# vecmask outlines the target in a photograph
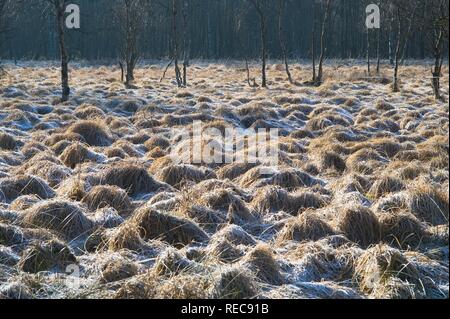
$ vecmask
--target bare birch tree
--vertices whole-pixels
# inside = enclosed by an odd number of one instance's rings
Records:
[[[60,54],[61,64],[61,85],[62,89],[61,102],[66,102],[69,98],[71,90],[69,84],[69,67],[68,69],[69,59],[66,43],[65,36],[65,12],[67,3],[66,0],[44,0],[52,6],[53,11],[56,18],[56,26],[58,37],[58,41]]]

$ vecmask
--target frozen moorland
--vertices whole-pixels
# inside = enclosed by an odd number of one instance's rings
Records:
[[[449,111],[447,102],[434,102],[428,65],[414,64],[400,68],[401,93],[391,92],[391,70],[384,66],[381,78],[367,79],[362,66],[326,65],[326,82],[319,87],[288,83],[282,65],[272,64],[268,69],[269,89],[251,87],[246,84],[246,71],[241,64],[195,63],[189,68],[189,87],[179,90],[171,80],[172,69],[160,83],[164,65],[142,65],[136,71],[135,88],[126,89],[121,81],[118,67],[71,65],[72,96],[64,105],[56,103],[60,91],[58,66],[49,63],[5,66],[7,73],[0,81],[0,298],[449,298],[448,226],[449,206]],[[225,164],[176,162],[169,152],[180,141],[173,129],[190,132],[195,121],[201,121],[205,128],[279,129],[278,166],[266,162]],[[292,65],[293,78],[303,82],[310,77],[310,66]],[[445,68],[441,93],[448,102],[448,67]],[[205,144],[221,138],[204,134]],[[252,73],[255,77],[259,69],[252,65]]]

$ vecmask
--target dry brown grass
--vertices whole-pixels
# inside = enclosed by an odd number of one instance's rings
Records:
[[[5,201],[10,202],[21,196],[26,195],[35,195],[42,199],[48,199],[54,197],[55,193],[52,188],[50,188],[46,182],[40,178],[34,176],[24,175],[19,175],[14,177],[0,180],[0,201]]]
[[[67,133],[72,134],[78,134],[83,137],[86,143],[92,146],[110,146],[112,139],[110,134],[105,126],[96,121],[80,121],[68,127]]]
[[[389,176],[385,176],[375,181],[368,193],[369,198],[379,198],[391,193],[394,193],[399,192],[405,189],[406,187],[402,181],[393,177]]]
[[[112,207],[116,209],[120,214],[126,216],[130,214],[133,207],[131,201],[126,192],[120,188],[116,186],[107,186],[99,185],[101,186],[96,186],[91,189],[82,200],[82,203],[86,204],[89,209],[94,211],[106,207]]]
[[[0,132],[0,149],[9,150],[14,150],[18,145],[18,141],[11,135],[6,133]]]
[[[384,81],[392,75],[383,64],[382,81],[363,80],[365,65],[325,65],[326,80],[320,87],[287,83],[282,65],[278,62],[268,66],[269,90],[245,86],[246,72],[240,61],[230,61],[223,64],[196,62],[189,68],[190,88],[178,90],[170,80],[158,82],[164,65],[140,65],[136,70],[135,88],[127,90],[119,80],[118,67],[71,65],[71,81],[77,85],[68,103],[55,104],[54,93],[59,87],[58,69],[46,63],[25,67],[27,62],[6,65],[11,74],[0,91],[0,298],[222,298],[442,298],[448,297],[448,166],[449,138],[448,105],[430,98],[429,68],[405,63],[401,71],[403,93],[392,94]],[[223,154],[220,142],[227,126],[254,129],[280,127],[278,165],[272,165],[267,158],[259,158],[257,163],[192,163],[192,145],[180,133],[193,134],[193,122],[203,121],[202,151],[213,144]],[[77,262],[80,267],[81,287],[75,291],[66,285],[64,267],[67,262]],[[301,82],[310,78],[309,68],[294,63],[291,68],[293,77]],[[448,75],[442,78],[442,94],[448,100]],[[250,61],[251,74],[259,72],[256,62]]]
[[[119,251],[124,249],[132,251],[141,251],[146,248],[146,242],[141,238],[140,231],[135,225],[129,223],[125,223],[118,227],[114,232],[107,240],[106,245],[110,251]],[[100,244],[104,243],[104,238],[102,235],[100,238]]]
[[[398,247],[401,249],[405,249],[409,247],[416,248],[429,234],[425,226],[413,215],[409,213],[387,213],[379,215],[383,237],[386,242],[393,246]]]
[[[295,193],[290,193],[279,187],[267,187],[259,190],[252,201],[251,205],[256,211],[264,213],[276,212],[282,210],[293,215],[297,215],[303,210],[310,208],[320,208],[326,204],[326,200],[318,194],[307,191],[303,192],[299,191]]]
[[[130,196],[135,196],[141,194],[158,191],[166,188],[166,186],[156,181],[148,172],[144,167],[136,164],[124,162],[109,168],[102,172],[101,179],[102,184],[117,186],[127,191]]]
[[[356,262],[355,269],[355,279],[358,283],[362,291],[373,296],[375,298],[398,298],[402,299],[415,297],[414,291],[420,291],[421,287],[419,273],[416,267],[409,262],[401,252],[386,245],[378,245],[366,251]],[[414,286],[412,290],[408,289],[410,284]],[[411,296],[411,290],[413,293]]]
[[[239,260],[243,256],[243,252],[230,242],[224,238],[212,242],[208,249],[208,253],[216,258],[222,262],[227,263],[233,263]]]
[[[32,273],[38,273],[44,271],[49,271],[55,267],[60,267],[60,269],[65,270],[65,266],[72,264],[76,264],[77,262],[76,258],[67,246],[63,243],[57,240],[53,240],[40,244],[36,244],[24,251],[18,264],[18,268],[25,272]]]
[[[217,178],[215,174],[212,170],[205,168],[198,168],[192,165],[171,165],[164,168],[157,176],[158,179],[168,184],[173,186],[178,187],[182,186],[184,182],[193,182],[198,183],[204,180]]]
[[[411,192],[408,204],[410,211],[419,219],[433,225],[439,225],[448,224],[449,220],[449,200],[448,193],[421,182],[412,185]]]
[[[219,299],[253,299],[258,295],[258,291],[253,276],[246,271],[245,269],[241,269],[241,267],[233,266],[234,267],[227,268],[222,271],[218,272],[216,276],[214,276],[214,282],[212,290],[212,297]]]
[[[147,239],[160,239],[174,246],[181,247],[191,244],[193,242],[204,242],[208,240],[208,235],[194,223],[189,220],[162,213],[149,209],[143,209],[136,211],[132,221],[139,229],[142,238]]]
[[[292,240],[300,242],[305,241],[316,241],[326,237],[334,235],[334,232],[331,226],[329,225],[323,220],[313,211],[308,211],[294,218],[286,224],[278,235],[277,240],[282,242],[288,240]]]
[[[345,207],[338,217],[338,227],[340,231],[342,231],[347,238],[363,247],[367,247],[373,244],[379,243],[381,236],[381,227],[377,217],[370,209],[360,206]]]
[[[101,277],[100,281],[103,283],[108,283],[121,281],[132,277],[138,275],[138,268],[136,264],[132,262],[127,260],[117,259],[118,260],[113,260],[102,267]]]
[[[92,221],[87,218],[83,209],[78,205],[71,202],[59,200],[52,200],[50,201],[45,201],[25,211],[23,215],[22,223],[28,227],[37,228],[49,229],[56,232],[65,239],[72,240],[87,234],[93,228]]]
[[[253,249],[247,254],[244,257],[242,261],[249,269],[253,271],[258,278],[264,282],[273,285],[282,285],[285,281],[281,273],[281,271],[270,246],[264,244],[260,244]]]
[[[91,161],[95,162],[97,160],[98,156],[88,149],[89,148],[79,143],[75,143],[65,148],[60,157],[62,162],[67,166],[73,169],[78,165],[87,162]]]

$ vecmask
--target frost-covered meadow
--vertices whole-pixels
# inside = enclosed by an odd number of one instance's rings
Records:
[[[365,298],[449,298],[448,226],[449,206],[449,115],[448,102],[435,101],[430,83],[430,66],[423,62],[410,62],[400,70],[401,93],[391,93],[392,69],[384,64],[380,78],[366,79],[364,64],[338,62],[325,65],[325,82],[319,87],[305,85],[302,81],[311,78],[309,63],[291,65],[292,76],[300,82],[289,85],[282,65],[272,62],[268,68],[268,89],[247,86],[245,65],[237,62],[219,63],[194,62],[190,68],[188,87],[179,89],[171,81],[172,75],[160,82],[164,64],[141,64],[136,70],[134,88],[127,89],[120,81],[120,69],[115,66],[94,66],[72,63],[70,77],[72,92],[69,102],[57,103],[60,93],[60,75],[57,63],[6,63],[6,74],[0,81],[0,298]],[[171,148],[178,142],[174,127],[190,132],[194,121],[201,121],[206,128],[278,129],[279,165],[269,167],[264,159],[256,163],[177,163],[170,155]],[[441,96],[448,101],[448,69],[445,65]],[[257,64],[251,66],[253,77],[259,73]],[[205,143],[214,142],[214,137],[205,136]]]

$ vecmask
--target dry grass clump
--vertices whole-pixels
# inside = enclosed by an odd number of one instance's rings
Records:
[[[192,221],[156,211],[154,210],[144,208],[136,212],[132,221],[139,229],[141,237],[145,239],[159,239],[177,247],[182,247],[190,244],[194,242],[200,243],[208,240],[208,235]]]
[[[10,209],[14,211],[23,211],[31,207],[37,203],[41,200],[38,196],[34,195],[25,195],[19,197],[13,201],[12,201],[10,205]]]
[[[122,149],[128,156],[137,158],[142,157],[143,153],[139,152],[134,144],[126,140],[117,140],[116,143],[115,141],[111,147],[111,148],[115,149],[116,148]]]
[[[124,283],[115,296],[116,299],[155,299],[178,300],[197,300],[211,298],[208,293],[210,284],[210,278],[202,275],[190,274],[182,274],[169,278],[157,276],[155,273],[150,271],[144,275],[136,277],[131,280]]]
[[[109,283],[116,282],[133,277],[137,275],[139,271],[138,267],[135,263],[122,258],[118,259],[115,259],[105,264],[102,268],[100,282],[103,283]]]
[[[89,209],[94,211],[100,209],[107,207],[111,207],[115,209],[122,215],[128,215],[131,211],[133,207],[131,201],[126,192],[122,189],[116,186],[111,186],[99,185],[101,186],[96,186],[91,189],[82,200],[82,203],[86,204]]]
[[[69,142],[79,142],[84,143],[86,142],[83,137],[79,134],[75,133],[69,133],[65,132],[67,133],[55,133],[50,135],[49,137],[45,139],[45,144],[49,146],[54,146],[59,143],[64,141]]]
[[[11,135],[6,133],[0,132],[0,149],[7,150],[12,150],[16,149],[17,146],[18,148],[18,141]]]
[[[188,205],[182,204],[180,211],[180,216],[185,216],[199,224],[202,228],[208,230],[206,231],[215,232],[219,226],[225,224],[227,221],[227,217],[223,212],[222,214],[219,212],[200,205],[189,205],[190,201],[188,199],[186,203]]]
[[[397,169],[396,167],[397,175],[398,175],[400,179],[409,181],[417,178],[422,175],[425,171],[424,167],[416,163],[404,162],[393,162],[395,163],[399,163]]]
[[[259,244],[248,253],[244,257],[242,261],[244,265],[254,272],[257,277],[264,282],[273,285],[282,285],[285,281],[281,273],[280,268],[275,258],[271,248],[267,245],[263,244]]]
[[[99,108],[98,107],[87,104],[83,104],[77,108],[74,114],[77,118],[85,120],[92,120],[97,119],[95,118],[101,119],[105,117],[105,115],[104,111]]]
[[[33,142],[26,143],[20,150],[27,160],[32,158],[39,154],[39,156],[42,152],[46,152],[48,149],[45,145],[39,142]]]
[[[151,150],[147,153],[147,158],[154,159],[161,158],[167,155],[167,153],[165,151],[158,147],[155,148]]]
[[[408,261],[401,252],[386,245],[380,244],[364,252],[356,261],[354,278],[362,291],[370,295],[375,298],[397,298],[401,299],[414,297],[411,293],[410,285],[415,285],[413,291],[417,291],[421,289],[420,276],[416,267]]]
[[[377,217],[370,209],[362,206],[352,206],[344,209],[338,217],[338,227],[348,239],[364,247],[379,243],[381,236],[381,226]]]
[[[425,237],[430,236],[425,226],[413,215],[409,213],[399,213],[387,213],[379,215],[383,240],[388,243],[401,249],[416,248],[422,242]]]
[[[130,196],[135,196],[149,193],[157,191],[161,189],[165,189],[166,185],[157,182],[148,172],[145,167],[130,163],[123,163],[106,169],[101,175],[101,184],[114,185],[126,190]]]
[[[220,261],[224,263],[233,263],[240,259],[243,255],[243,252],[225,238],[223,238],[212,242],[208,248],[208,254],[215,257]]]
[[[35,195],[42,199],[47,199],[51,198],[55,196],[55,192],[48,185],[45,181],[38,177],[26,175],[18,175],[16,176],[0,180],[0,202],[10,202],[23,195]]]
[[[372,198],[379,198],[391,193],[396,193],[404,190],[406,187],[402,181],[396,178],[388,176],[385,176],[375,181],[375,182],[371,188],[368,193],[368,196]]]
[[[393,159],[396,161],[405,161],[410,162],[414,161],[419,160],[420,157],[418,152],[415,150],[404,150],[399,152],[398,152]]]
[[[208,192],[200,197],[199,203],[206,206],[211,208],[217,210],[227,211],[235,217],[237,217],[241,220],[247,222],[255,220],[255,216],[252,213],[247,207],[245,202],[234,192],[230,190],[226,189],[218,189]]]
[[[91,230],[93,225],[92,221],[87,218],[84,211],[81,207],[74,203],[62,200],[53,200],[49,201],[44,201],[37,205],[25,211],[21,222],[27,227],[49,229],[54,231],[63,237],[70,240],[74,239],[86,234]]]
[[[382,111],[390,111],[395,109],[392,105],[384,100],[380,99],[376,101],[376,109]]]
[[[79,164],[92,161],[93,163],[98,159],[98,155],[94,153],[85,146],[79,143],[75,143],[67,147],[62,153],[60,157],[61,161],[67,166],[73,169]]]
[[[106,245],[110,251],[119,251],[124,249],[132,251],[140,251],[145,250],[147,246],[145,242],[141,237],[139,228],[135,225],[131,223],[127,222],[116,229],[114,231],[107,239]],[[104,243],[104,237],[100,233],[98,238],[91,238],[94,240],[100,239],[100,244]],[[95,232],[94,234],[91,236],[95,236]],[[101,245],[98,247],[102,247]]]
[[[319,184],[317,180],[307,173],[297,169],[288,169],[276,173],[271,177],[262,181],[259,185],[255,183],[255,186],[272,185],[276,185],[285,188],[290,189],[294,189],[300,187],[310,187]],[[245,178],[246,174],[243,176],[245,180]]]
[[[335,152],[331,151],[327,151],[320,154],[320,166],[323,170],[332,169],[341,172],[345,171],[346,167],[346,163],[345,162],[341,156]]]
[[[116,158],[124,159],[128,156],[123,149],[116,147],[110,147],[105,150],[104,153],[108,158],[113,158],[118,157]]]
[[[258,294],[258,289],[255,282],[255,278],[243,268],[237,266],[233,266],[219,271],[214,275],[211,295],[217,299],[229,299],[233,300],[244,299],[250,299],[255,298]]]
[[[419,220],[424,221],[433,225],[441,225],[448,224],[449,220],[449,198],[447,193],[423,182],[419,182],[411,187],[410,194],[408,201],[408,205],[409,209]]]
[[[368,169],[369,171],[373,171],[373,167],[372,169],[371,166],[376,167],[381,163],[386,162],[386,159],[381,156],[378,152],[372,149],[368,148],[364,148],[355,152],[348,157],[346,163],[347,167],[359,172],[364,173]]]
[[[151,150],[155,148],[156,147],[158,147],[164,150],[170,147],[170,141],[166,138],[165,137],[156,135],[152,137],[144,143],[144,146],[149,150]]]
[[[198,168],[192,165],[187,165],[181,164],[179,165],[171,165],[166,167],[157,175],[158,179],[168,184],[176,187],[180,186],[185,182],[193,182],[198,183],[205,180],[209,179],[213,179],[218,178],[213,171],[207,168],[202,167]]]
[[[305,242],[297,246],[292,247],[289,251],[287,255],[288,260],[297,264],[302,270],[297,280],[306,281],[326,281],[342,282],[352,278],[354,262],[355,256],[359,255],[359,250],[345,241],[345,238],[338,236],[333,236],[316,242]],[[340,245],[335,245],[338,241]]]
[[[218,232],[213,236],[213,242],[218,241],[224,239],[234,245],[254,246],[258,242],[254,238],[241,227],[237,225],[227,225]]]
[[[98,146],[102,147],[106,146],[110,146],[112,142],[112,138],[106,127],[102,124],[96,121],[82,120],[84,121],[78,121],[70,126],[66,132],[70,134],[73,133],[81,135],[87,144],[91,146]]]
[[[301,210],[311,208],[322,208],[326,203],[323,197],[315,193],[299,191],[295,193],[290,193],[279,187],[266,187],[258,190],[252,201],[251,206],[257,211],[266,213],[283,211],[296,216]]]
[[[295,139],[304,139],[308,138],[311,139],[315,138],[315,136],[310,130],[304,129],[299,129],[292,132],[291,132],[289,136]]]
[[[153,268],[153,271],[156,275],[161,276],[170,277],[178,275],[183,272],[187,271],[193,267],[193,263],[185,257],[177,250],[173,248],[169,248],[163,252],[157,259]]]
[[[66,198],[77,202],[81,201],[86,194],[86,189],[90,188],[90,183],[85,175],[81,174],[78,174],[74,176],[63,181],[58,188],[57,192],[60,197]]]
[[[45,271],[49,271],[55,267],[59,267],[65,271],[64,267],[70,264],[77,264],[77,259],[65,244],[57,240],[53,240],[40,244],[36,244],[24,251],[17,267],[22,271],[30,273],[36,273]]]
[[[374,139],[369,141],[368,144],[369,146],[383,156],[387,157],[388,158],[392,158],[396,156],[402,149],[402,145],[400,144],[396,141],[392,139],[386,138],[383,138],[379,139]]]
[[[237,163],[229,164],[220,168],[217,172],[217,176],[221,179],[225,179],[234,180],[234,179],[239,177],[244,174],[251,169],[252,169],[259,165],[259,164],[254,163],[250,163],[246,162],[248,163]]]
[[[86,252],[93,253],[104,250],[107,248],[107,244],[110,237],[105,228],[101,227],[98,227],[93,233],[89,235],[86,240],[83,247]]]
[[[447,155],[441,155],[431,159],[430,164],[430,168],[433,169],[446,169],[448,172],[449,166],[449,156]]]
[[[283,242],[287,240],[291,240],[300,242],[305,241],[316,241],[326,237],[334,235],[335,233],[330,225],[324,221],[313,211],[307,211],[297,217],[291,219],[283,228],[278,235],[277,240]]]
[[[97,228],[98,227],[100,226],[108,229],[115,228],[119,226],[124,223],[125,219],[121,216],[117,210],[111,207],[105,207],[95,211],[95,215],[91,218]]]
[[[58,185],[72,174],[72,171],[66,167],[60,164],[63,163],[55,163],[54,161],[46,160],[36,160],[36,163],[32,158],[33,165],[29,167],[25,170],[25,174],[37,176],[45,180],[49,183],[50,187],[54,187]]]
[[[210,283],[209,278],[202,275],[182,274],[174,277],[161,283],[161,285],[153,289],[153,294],[150,294],[151,298],[159,299],[178,300],[195,300],[206,299],[210,298],[208,291]]]
[[[8,247],[20,244],[24,242],[25,241],[25,237],[21,229],[15,226],[14,226],[7,224],[0,223],[0,245],[4,245],[4,246]]]

